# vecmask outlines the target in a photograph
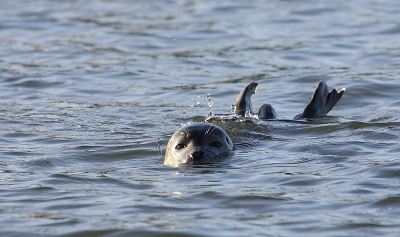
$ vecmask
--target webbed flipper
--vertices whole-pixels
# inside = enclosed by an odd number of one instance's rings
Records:
[[[324,116],[328,114],[329,112],[336,104],[340,99],[344,93],[346,89],[344,87],[340,90],[334,89],[329,93],[327,85],[323,80],[318,85],[318,86],[313,95],[310,102],[306,107],[302,113],[294,117],[294,119],[305,118],[316,118]]]
[[[239,94],[234,104],[235,108],[234,110],[235,114],[242,115],[240,116],[245,116],[245,115],[247,111],[251,113],[252,109],[252,107],[251,96],[256,93],[256,92],[258,84],[259,83],[253,82],[248,85],[242,89],[242,90]]]

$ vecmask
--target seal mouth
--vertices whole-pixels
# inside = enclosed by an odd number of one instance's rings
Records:
[[[182,163],[188,165],[201,164],[205,164],[209,162],[215,158],[216,156],[204,150],[198,150],[198,149],[187,153],[185,157],[182,161]]]

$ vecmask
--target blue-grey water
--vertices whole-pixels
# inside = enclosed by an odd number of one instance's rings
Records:
[[[285,0],[207,1],[194,0],[140,1],[101,1],[1,0],[0,8],[0,236],[62,236],[68,237],[107,236],[369,236],[400,236],[400,3],[394,0],[368,1],[295,1]],[[240,90],[253,80],[259,84],[257,94],[253,95],[253,105],[256,111],[264,103],[272,103],[281,121],[254,121],[232,122],[215,119],[215,123],[225,128],[237,144],[236,153],[224,161],[199,167],[173,168],[162,165],[167,139],[183,124],[203,121],[211,111],[217,115],[226,115]],[[346,93],[327,117],[304,123],[296,123],[288,121],[303,110],[320,80],[325,80],[330,88],[347,88]]]

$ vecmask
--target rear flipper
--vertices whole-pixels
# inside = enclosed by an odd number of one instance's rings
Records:
[[[242,90],[237,97],[237,98],[233,106],[234,106],[234,113],[238,115],[245,116],[247,112],[251,113],[252,111],[252,107],[251,96],[256,93],[258,83],[253,82],[248,85],[242,89]]]
[[[258,117],[258,118],[263,120],[276,119],[276,113],[273,107],[269,104],[263,104],[259,110]]]
[[[305,118],[316,118],[324,116],[328,114],[328,113],[335,105],[340,99],[344,93],[346,89],[342,88],[339,92],[337,89],[333,89],[329,94],[328,92],[328,88],[325,82],[321,81],[318,86],[313,95],[310,102],[306,107],[302,113],[294,117],[294,119]]]

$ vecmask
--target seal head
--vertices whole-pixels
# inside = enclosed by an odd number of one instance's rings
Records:
[[[164,161],[164,165],[173,166],[199,164],[211,161],[216,158],[227,154],[234,149],[234,145],[228,134],[221,128],[213,124],[207,123],[198,123],[186,125],[177,130],[170,138],[166,149]]]

